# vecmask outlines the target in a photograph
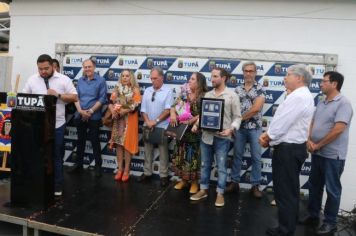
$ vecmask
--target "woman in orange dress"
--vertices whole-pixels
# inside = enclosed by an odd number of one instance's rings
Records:
[[[130,166],[132,155],[138,153],[138,112],[137,108],[141,101],[140,89],[133,73],[128,70],[122,70],[118,83],[115,87],[110,99],[111,104],[108,106],[112,113],[113,123],[111,138],[109,142],[109,146],[111,149],[116,148],[118,170],[114,180],[126,182],[129,180]]]

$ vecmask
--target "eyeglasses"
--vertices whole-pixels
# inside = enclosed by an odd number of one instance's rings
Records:
[[[257,71],[253,70],[243,70],[244,73],[255,73]]]
[[[154,102],[155,101],[155,97],[156,93],[155,90],[152,94],[151,101]]]
[[[293,73],[289,73],[287,72],[285,76],[286,77],[293,75],[295,75]]]

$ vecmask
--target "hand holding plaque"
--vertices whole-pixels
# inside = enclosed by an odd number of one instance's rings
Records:
[[[223,129],[224,107],[224,99],[202,98],[201,101],[201,107],[200,114],[199,127],[202,129],[213,131],[222,131]]]

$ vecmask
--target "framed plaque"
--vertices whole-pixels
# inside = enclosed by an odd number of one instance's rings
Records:
[[[166,136],[173,138],[179,141],[181,140],[186,131],[188,127],[188,125],[186,124],[180,124],[174,127],[169,124],[169,125],[166,130],[165,133]]]
[[[201,106],[199,123],[199,127],[202,129],[213,131],[222,131],[223,127],[224,109],[224,104],[225,100],[224,99],[202,98],[201,99]]]

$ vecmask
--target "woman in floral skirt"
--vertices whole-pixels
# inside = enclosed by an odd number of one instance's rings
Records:
[[[186,132],[181,140],[176,142],[173,153],[173,169],[176,175],[180,177],[182,180],[175,185],[175,189],[179,190],[188,187],[189,182],[191,182],[190,193],[196,193],[198,190],[198,181],[200,174],[199,172],[200,168],[200,151],[199,147],[200,141],[200,134],[191,132],[192,125],[196,122],[199,116],[200,104],[200,100],[208,90],[205,77],[202,73],[196,72],[191,75],[188,84],[184,84],[181,88],[181,92],[177,98],[170,111],[170,123],[173,127],[179,123],[188,124],[189,126]]]
[[[131,159],[132,155],[138,153],[138,113],[137,108],[141,101],[140,89],[133,73],[128,70],[122,70],[119,81],[115,88],[110,98],[111,104],[108,106],[112,113],[113,125],[111,138],[109,142],[109,148],[116,148],[118,170],[114,180],[127,182],[129,179]],[[125,159],[125,165],[123,164]]]

